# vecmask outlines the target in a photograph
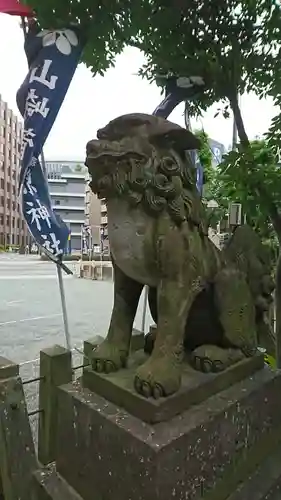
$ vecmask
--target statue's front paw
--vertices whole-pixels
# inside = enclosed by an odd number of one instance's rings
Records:
[[[91,362],[93,370],[102,373],[108,373],[117,371],[121,368],[125,366],[128,354],[127,348],[121,346],[110,342],[106,340],[103,342],[93,350],[91,357]]]
[[[255,356],[257,353],[257,346],[253,344],[247,344],[243,346],[242,345],[241,350],[245,356],[247,358]]]
[[[228,348],[224,349],[215,345],[203,345],[196,348],[193,352],[191,356],[191,363],[197,371],[201,371],[207,373],[213,372],[214,373],[220,372],[231,366],[236,363],[244,359],[244,354],[240,349]]]
[[[175,360],[168,357],[153,358],[153,354],[141,367],[139,367],[136,373],[134,382],[136,391],[146,398],[153,397],[157,399],[171,395],[179,390],[181,383],[181,363],[175,363]]]

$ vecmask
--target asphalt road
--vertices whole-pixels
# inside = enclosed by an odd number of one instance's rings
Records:
[[[56,266],[52,263],[44,262],[33,256],[23,256],[0,254],[0,354],[14,361],[21,363],[38,358],[39,350],[56,344],[65,345],[65,340],[61,304],[56,270]],[[109,323],[113,297],[113,282],[87,280],[64,275],[64,282],[71,340],[73,346],[81,346],[84,340],[95,335],[105,336]],[[140,304],[135,326],[140,328],[141,322],[142,307]]]
[[[55,344],[66,345],[56,267],[53,263],[43,262],[36,256],[22,256],[11,254],[0,254],[0,355],[7,357],[13,361],[21,364],[21,374],[24,380],[38,375],[38,359],[40,350]],[[64,283],[66,298],[70,333],[72,346],[82,348],[83,341],[96,335],[105,336],[109,324],[113,298],[113,282],[97,281],[82,279],[75,276],[68,277],[64,274]],[[29,409],[35,409],[37,404],[37,390],[36,383],[26,387]],[[143,303],[141,299],[135,323],[135,328],[140,328],[143,308]],[[80,362],[79,354],[74,353],[73,364]],[[146,328],[152,322],[147,314]]]

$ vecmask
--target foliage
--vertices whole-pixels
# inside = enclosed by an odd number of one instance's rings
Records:
[[[208,179],[209,175],[211,175],[212,171],[212,152],[209,143],[209,138],[206,132],[202,129],[203,130],[197,130],[193,132],[200,141],[201,145],[198,151],[198,154],[200,162],[204,170],[204,183],[206,183]]]
[[[83,60],[94,73],[104,74],[104,71],[114,64],[115,57],[123,50],[125,44],[136,31],[131,21],[129,1],[107,0],[101,2],[97,0],[24,0],[23,2],[34,8],[39,22],[42,27],[48,29],[57,29],[64,28],[71,24],[76,24],[81,26],[83,32],[86,36],[88,41],[83,54]]]
[[[276,359],[272,356],[268,355],[270,354],[265,354],[264,359],[266,364],[270,366],[272,369],[276,369]]]
[[[281,63],[279,55],[279,46],[281,18],[280,8],[276,0],[219,0],[215,1],[197,0],[190,0],[187,4],[183,1],[141,0],[134,2],[127,0],[107,0],[103,2],[95,0],[50,0],[42,2],[41,0],[25,0],[36,12],[39,20],[44,27],[61,27],[70,22],[80,24],[88,34],[88,42],[83,58],[93,71],[103,73],[114,61],[115,56],[121,52],[125,44],[131,45],[141,48],[148,57],[147,63],[143,69],[143,74],[152,80],[161,75],[202,75],[206,82],[206,92],[201,97],[199,104],[201,109],[205,109],[212,103],[235,93],[253,90],[259,95],[268,94],[276,84],[272,79],[273,72],[281,72]]]
[[[225,155],[221,164],[216,167],[212,180],[209,187],[211,195],[227,213],[229,202],[237,202],[242,203],[243,209],[247,217],[247,222],[254,226],[260,233],[276,258],[276,248],[278,244],[269,216],[269,205],[274,203],[277,209],[281,208],[281,182],[280,167],[277,163],[276,156],[274,150],[266,140],[256,140],[251,142],[248,148],[239,151],[232,151]],[[259,195],[259,187],[262,183],[263,197]]]
[[[281,71],[279,50],[280,44],[281,11],[277,2],[270,0],[220,0],[216,1],[190,0],[187,4],[180,0],[176,2],[166,2],[143,0],[143,14],[138,21],[140,28],[139,33],[135,40],[147,54],[148,60],[142,73],[150,79],[154,79],[158,75],[167,75],[171,74],[183,76],[194,75],[202,75],[206,83],[205,91],[198,100],[198,110],[205,109],[215,102],[222,100],[226,103],[223,111],[227,113],[229,101],[235,100],[238,93],[253,91],[261,97],[272,91],[276,92],[277,79],[271,77]]]

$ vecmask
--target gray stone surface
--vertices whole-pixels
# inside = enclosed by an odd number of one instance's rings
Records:
[[[55,464],[51,464],[51,465],[41,470],[36,471],[34,474],[34,491],[32,500],[83,500],[61,477],[57,474]]]
[[[266,458],[244,482],[239,485],[235,493],[232,493],[226,500],[280,500],[281,496],[281,447],[280,443],[275,452]]]
[[[143,422],[100,397],[81,387],[79,382],[61,388],[59,398],[59,420],[57,466],[59,472],[85,500],[92,500],[93,490],[105,500],[170,500],[173,496],[179,500],[197,500],[202,497],[208,500],[225,500],[250,474],[272,450],[281,437],[281,405],[275,404],[279,399],[281,387],[281,374],[265,368],[247,379],[216,395],[167,422],[163,422],[152,426]]]
[[[206,373],[200,372],[192,368],[187,359],[184,364],[182,374],[181,387],[178,392],[169,397],[156,399],[152,398],[146,398],[137,393],[134,386],[134,379],[137,368],[143,364],[147,359],[147,355],[142,350],[132,353],[129,358],[127,367],[119,371],[108,374],[99,373],[95,371],[90,367],[86,367],[83,373],[82,382],[83,386],[126,410],[129,413],[147,423],[157,423],[162,421],[169,420],[175,416],[182,413],[191,407],[204,401],[209,397],[252,375],[256,371],[262,368],[264,364],[263,355],[260,354],[251,358],[247,358],[223,371],[216,373]]]

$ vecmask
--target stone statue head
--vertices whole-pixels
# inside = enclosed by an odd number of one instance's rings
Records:
[[[133,207],[141,203],[153,214],[159,212],[166,208],[175,222],[179,224],[187,218],[197,224],[202,225],[201,203],[196,187],[196,172],[187,151],[198,149],[200,142],[191,132],[160,117],[140,113],[124,115],[113,120],[106,126],[97,132],[97,139],[90,141],[87,145],[87,157],[85,162],[91,176],[90,188],[100,197],[108,199],[119,196],[126,198]]]

